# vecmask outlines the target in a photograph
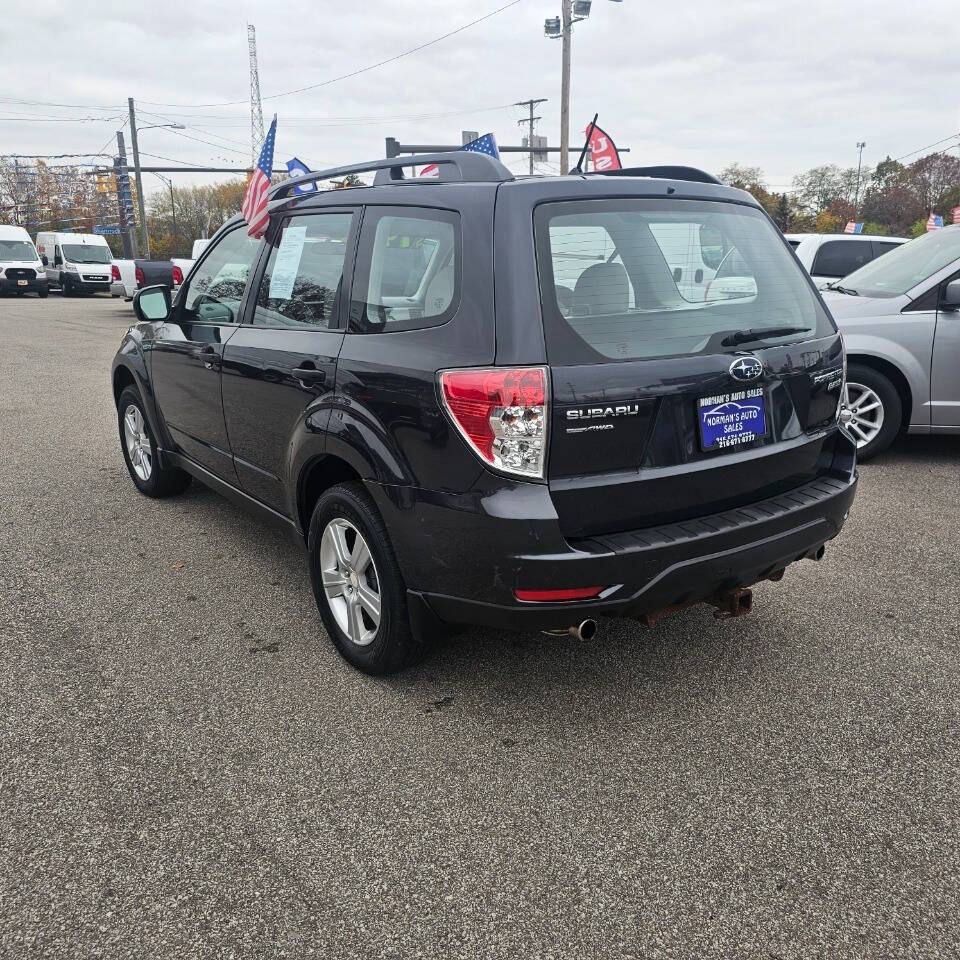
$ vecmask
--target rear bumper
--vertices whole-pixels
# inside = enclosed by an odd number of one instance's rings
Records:
[[[673,605],[700,601],[732,588],[749,586],[816,552],[841,531],[853,501],[857,483],[852,449],[846,464],[836,465],[832,473],[787,493],[743,507],[676,524],[573,541],[564,540],[559,530],[547,490],[536,485],[520,484],[470,503],[468,498],[412,495],[406,503],[396,500],[387,488],[370,485],[385,518],[418,615],[449,624],[473,624],[520,630],[562,629],[587,618],[602,616],[637,617]],[[603,585],[599,599],[559,603],[526,603],[515,600],[514,589],[556,589]],[[504,516],[509,504],[511,516],[526,515],[523,521]]]

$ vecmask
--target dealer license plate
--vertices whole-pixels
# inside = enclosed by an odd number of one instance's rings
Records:
[[[755,387],[701,398],[697,401],[702,447],[706,450],[735,447],[748,443],[767,434],[765,399],[763,387]]]

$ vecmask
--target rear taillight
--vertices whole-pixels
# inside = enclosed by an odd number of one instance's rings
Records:
[[[111,277],[113,281],[119,282],[121,279],[119,268],[116,264],[112,264],[111,269]]]
[[[135,281],[137,287],[143,287],[144,285],[145,279],[143,271],[140,266],[135,266]]]
[[[501,471],[528,478],[544,479],[548,415],[548,384],[546,368],[541,367],[521,368],[462,369],[442,372],[439,379],[444,405],[458,429],[474,451],[484,462]]]
[[[178,265],[174,265],[172,272],[173,283],[176,287],[183,283],[183,274],[181,269]]]

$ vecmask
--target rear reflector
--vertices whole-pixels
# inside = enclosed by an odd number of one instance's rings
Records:
[[[544,473],[548,412],[546,368],[541,367],[519,368],[501,368],[447,370],[439,375],[442,400],[459,431],[477,455],[486,463],[504,472],[528,478],[543,479]]]
[[[518,600],[529,602],[558,602],[589,599],[597,597],[606,588],[602,586],[546,590],[525,590],[519,589],[515,590],[515,595]]]

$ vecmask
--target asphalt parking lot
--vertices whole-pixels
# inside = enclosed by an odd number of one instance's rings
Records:
[[[0,299],[0,867],[0,955],[7,957],[486,957],[951,957],[960,952],[960,440],[908,438],[862,471],[860,492],[847,529],[822,561],[791,567],[782,583],[757,587],[753,617],[717,624],[706,610],[685,611],[650,630],[628,623],[606,624],[592,644],[537,635],[460,634],[422,666],[385,681],[354,673],[331,648],[316,612],[303,557],[291,542],[196,483],[181,499],[151,502],[134,491],[120,455],[109,383],[109,362],[133,313],[121,300],[61,298]]]

